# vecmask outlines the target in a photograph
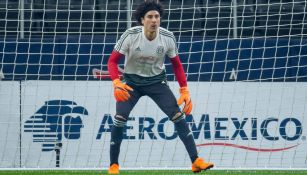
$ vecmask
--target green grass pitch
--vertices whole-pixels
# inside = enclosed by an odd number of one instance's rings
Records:
[[[197,174],[200,175],[307,175],[307,169],[306,171],[292,170],[281,170],[283,171],[275,170],[231,170],[227,171],[223,170],[210,170],[203,172]],[[72,171],[60,170],[47,170],[43,171],[41,170],[29,171],[31,170],[25,171],[17,171],[14,170],[10,171],[0,171],[0,175],[107,175],[107,171],[84,171],[82,170],[78,171],[70,170]],[[139,170],[135,171],[129,170],[124,170],[120,172],[120,175],[190,175],[195,174],[190,171],[186,170],[168,170],[170,171],[164,170]]]

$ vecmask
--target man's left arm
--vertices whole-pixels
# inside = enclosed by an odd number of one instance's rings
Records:
[[[176,56],[170,59],[172,64],[174,73],[177,80],[179,84],[180,88],[179,93],[180,91],[180,97],[177,102],[179,106],[183,104],[184,101],[185,105],[183,109],[183,112],[187,115],[189,115],[192,110],[192,102],[190,96],[189,90],[188,90],[186,77],[184,71],[182,64],[178,55],[176,55]]]

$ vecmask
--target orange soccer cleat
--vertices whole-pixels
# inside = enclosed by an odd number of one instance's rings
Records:
[[[192,172],[197,173],[201,172],[201,171],[210,169],[210,168],[214,167],[214,164],[210,162],[206,162],[201,158],[197,158],[192,165]]]
[[[119,174],[119,165],[115,163],[113,164],[109,167],[108,174]]]

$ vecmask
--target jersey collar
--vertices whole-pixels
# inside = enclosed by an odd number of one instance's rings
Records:
[[[160,27],[158,28],[156,37],[154,38],[156,39],[151,40],[151,41],[147,39],[147,38],[145,35],[144,26],[142,26],[142,34],[146,41],[147,40],[148,42],[152,42],[156,41],[159,36]]]

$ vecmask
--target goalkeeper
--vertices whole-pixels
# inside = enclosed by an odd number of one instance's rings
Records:
[[[108,62],[108,70],[113,81],[114,90],[114,94],[116,101],[116,114],[114,117],[114,124],[111,131],[110,154],[110,161],[109,174],[119,174],[119,164],[118,160],[123,134],[123,130],[131,111],[141,97],[146,95],[150,97],[169,118],[174,124],[176,130],[188,153],[192,163],[192,172],[198,172],[214,167],[213,163],[206,162],[201,158],[199,158],[193,136],[185,119],[185,115],[189,115],[192,109],[192,105],[185,75],[177,50],[175,38],[172,32],[160,27],[161,17],[163,14],[163,9],[160,3],[152,0],[147,0],[138,6],[134,15],[140,26],[133,27],[125,31],[116,44]],[[170,58],[176,78],[180,86],[180,97],[177,102],[166,81],[166,75],[164,62],[166,54]],[[125,83],[119,79],[118,61],[125,55],[125,60],[124,77]],[[179,106],[184,103],[184,107],[181,113]]]

